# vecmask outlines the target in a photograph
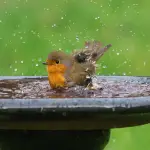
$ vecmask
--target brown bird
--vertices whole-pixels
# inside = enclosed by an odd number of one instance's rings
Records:
[[[48,76],[50,86],[53,88],[64,87],[68,87],[76,85],[88,86],[88,85],[92,86],[92,77],[95,73],[96,69],[96,63],[99,59],[111,46],[111,44],[108,45],[102,48],[102,46],[100,42],[98,41],[89,41],[85,42],[85,48],[79,50],[75,50],[71,53],[73,54],[66,54],[65,52],[61,51],[54,51],[50,53],[49,54],[46,62],[42,64],[48,65],[47,66]]]
[[[70,73],[71,67],[72,69],[73,61],[73,57],[68,54],[67,54],[62,51],[51,51],[53,52],[49,53],[48,57],[46,61],[42,64],[47,65],[47,69],[49,82],[50,85],[53,89],[61,87],[66,87],[67,85],[67,81],[69,81]]]

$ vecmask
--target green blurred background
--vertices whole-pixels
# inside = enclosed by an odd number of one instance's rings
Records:
[[[99,62],[101,67],[98,71],[99,74],[108,75],[140,75],[145,76],[150,75],[150,46],[149,42],[150,36],[150,22],[149,18],[150,8],[149,10],[150,0],[81,0],[83,1],[75,0],[44,0],[40,1],[32,0],[0,0],[0,75],[47,75],[45,67],[40,63],[46,59],[47,55],[51,50],[58,49],[62,49],[67,52],[74,49],[82,47],[86,40],[100,40],[104,45],[111,43],[113,46],[102,58]],[[105,150],[130,150],[149,150],[150,146],[149,142],[150,138],[150,126],[148,125],[138,127],[112,130],[111,139]]]

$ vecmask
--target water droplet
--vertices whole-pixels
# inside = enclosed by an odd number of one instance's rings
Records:
[[[40,36],[38,32],[37,36],[40,38]]]
[[[77,36],[76,35],[76,40],[79,41],[79,37]]]
[[[36,64],[36,67],[40,66],[38,65],[40,64]]]
[[[56,24],[53,24],[52,27],[56,27]]]
[[[105,65],[103,66],[101,67],[103,68],[107,68],[107,66]]]
[[[61,19],[64,19],[62,16]]]
[[[124,14],[125,18],[127,16],[125,11]]]
[[[14,70],[16,73],[17,69],[17,68],[15,68]]]
[[[20,62],[23,63],[23,60]]]
[[[116,139],[112,139],[113,143],[117,142],[116,141]]]
[[[121,53],[116,53],[118,55]]]
[[[95,20],[99,19],[101,17],[97,16],[99,17],[95,17]]]

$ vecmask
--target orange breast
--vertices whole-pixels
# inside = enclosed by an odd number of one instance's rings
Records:
[[[52,89],[53,88],[64,87],[66,83],[66,81],[64,75],[66,68],[65,66],[61,64],[56,64],[58,65],[50,65],[47,67],[48,75],[49,83]]]

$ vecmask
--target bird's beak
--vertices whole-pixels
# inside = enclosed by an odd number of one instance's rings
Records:
[[[48,63],[46,62],[41,63],[44,65],[48,65]]]

